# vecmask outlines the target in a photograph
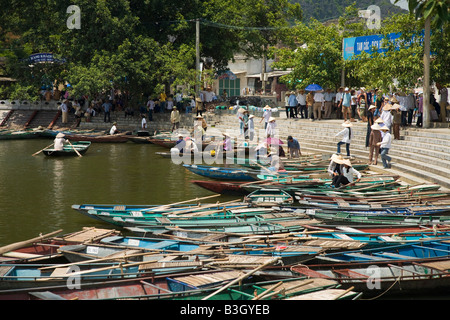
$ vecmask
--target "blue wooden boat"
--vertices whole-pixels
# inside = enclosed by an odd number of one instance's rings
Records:
[[[432,240],[438,240],[444,238],[450,238],[450,231],[444,231],[449,229],[443,229],[445,230],[428,231],[414,230],[392,233],[382,233],[343,231],[318,231],[306,232],[295,234],[300,239],[308,240],[307,245],[320,245],[321,241],[314,242],[316,240],[334,240],[357,241],[362,242],[367,244],[364,248],[403,244],[421,241]]]
[[[254,257],[280,257],[285,265],[307,261],[326,250],[318,246],[306,246],[299,244],[272,245],[251,243],[212,243],[204,244],[187,241],[167,239],[128,237],[120,237],[118,236],[105,239],[99,244],[93,244],[85,245],[81,244],[64,246],[59,249],[66,258],[71,262],[75,262],[100,259],[105,261],[110,258],[113,261],[156,261],[161,255],[187,258],[185,257],[195,255],[198,260],[211,259],[215,257],[223,257],[227,255],[246,255]]]
[[[257,179],[250,174],[258,174],[261,172],[258,170],[247,170],[240,168],[231,168],[219,167],[200,165],[196,165],[182,164],[185,168],[194,173],[202,176],[214,179],[224,180],[243,181],[254,181]]]
[[[396,225],[417,225],[421,226],[444,225],[450,224],[450,215],[437,215],[423,214],[419,215],[387,214],[358,214],[357,212],[347,211],[331,211],[312,209],[307,209],[304,213],[319,220],[333,221],[331,223],[360,224]]]
[[[385,246],[380,247],[332,253],[326,253],[315,258],[323,264],[332,263],[356,263],[371,262],[375,264],[378,262],[417,261],[425,262],[428,260],[450,258],[450,237],[442,237],[444,238],[413,242],[408,244]]]
[[[201,261],[187,260],[182,264],[173,264],[156,262],[150,265],[147,264],[148,268],[143,266],[147,265],[143,262],[121,263],[80,263],[75,266],[71,266],[59,264],[2,264],[0,278],[0,290],[38,287],[44,284],[50,286],[67,285],[76,281],[85,282],[101,282],[109,280],[114,280],[141,277],[156,274],[160,274],[193,270],[201,266]]]

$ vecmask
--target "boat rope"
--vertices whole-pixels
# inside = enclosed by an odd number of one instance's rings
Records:
[[[366,299],[360,299],[363,300],[374,300],[379,298],[385,294],[390,290],[391,290],[396,283],[399,282],[399,281],[401,277],[401,273],[398,277],[390,287],[385,290],[385,291],[378,295],[374,297]]]

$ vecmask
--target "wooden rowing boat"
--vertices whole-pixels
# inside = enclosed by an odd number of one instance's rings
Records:
[[[258,174],[261,172],[258,170],[245,170],[240,168],[236,168],[216,167],[210,166],[182,164],[186,169],[196,174],[210,178],[215,179],[223,180],[244,181],[254,181],[257,179],[253,176],[249,174],[253,173]]]
[[[79,154],[84,155],[88,150],[92,142],[88,141],[76,141],[71,144],[65,145],[64,145],[62,150],[56,150],[52,148],[47,148],[42,151],[46,156],[53,157],[75,156],[78,156]]]
[[[285,191],[280,189],[261,189],[253,192],[249,194],[244,198],[244,202],[247,202],[254,206],[272,207],[273,206],[283,206],[292,205],[294,201],[293,197]]]
[[[412,261],[381,261],[361,263],[352,262],[350,263],[332,263],[325,265],[315,265],[311,264],[294,266],[290,269],[294,275],[325,279],[339,282],[343,288],[351,288],[357,292],[361,292],[363,298],[370,298],[383,296],[391,299],[397,297],[403,297],[406,295],[435,295],[439,296],[447,293],[450,285],[450,259],[445,258],[440,260],[439,258],[427,261],[422,260]]]
[[[352,212],[341,211],[341,212],[310,209],[305,212],[306,214],[319,220],[332,221],[333,223],[360,224],[376,224],[381,225],[385,224],[392,225],[417,225],[424,226],[441,225],[446,225],[450,224],[450,216],[430,215],[424,214],[416,216],[414,215],[390,214],[359,214]]]
[[[99,135],[77,134],[66,134],[66,138],[72,141],[89,141],[93,143],[124,143],[128,141],[127,133],[118,133],[120,134],[109,135],[103,134],[104,135]]]

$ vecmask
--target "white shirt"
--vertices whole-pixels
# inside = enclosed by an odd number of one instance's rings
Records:
[[[63,150],[64,144],[64,143],[68,143],[68,140],[67,140],[63,138],[55,138],[54,143],[54,149],[57,150]]]
[[[386,125],[389,128],[391,128],[392,122],[392,118],[393,118],[391,113],[389,112],[391,111],[382,111],[380,117],[383,121],[385,126]]]
[[[396,97],[399,102],[400,107],[400,111],[407,111],[406,102],[406,97],[404,96],[396,96]]]
[[[322,102],[326,101],[324,99],[324,94],[320,92],[316,92],[314,95],[314,98],[315,102]]]
[[[155,104],[153,100],[149,100],[147,104],[147,107],[150,109],[148,110],[153,110],[155,105]]]
[[[64,112],[68,112],[68,106],[64,103],[62,104],[61,105],[61,111]]]
[[[272,116],[272,112],[273,111],[269,110],[266,109],[263,114],[263,118],[265,119],[265,122],[268,122],[270,117]]]
[[[274,122],[268,122],[266,130],[266,135],[270,135],[273,136],[275,135],[276,127],[276,122],[272,121]]]
[[[341,172],[342,170],[342,165],[337,163],[333,161],[330,161],[330,163],[328,167],[327,172],[330,173],[330,174],[332,177],[336,168],[336,166],[341,166]]]
[[[252,132],[254,131],[254,123],[253,118],[252,118],[248,120],[248,130]]]
[[[337,95],[336,96],[335,100],[336,98],[336,103],[339,103],[340,101],[343,97],[343,92],[339,92],[335,94]]]
[[[341,136],[343,136],[342,137],[341,141],[347,143],[351,143],[351,139],[353,134],[350,135],[350,131],[348,127],[347,127],[335,135],[336,137]]]
[[[302,105],[302,106],[306,105],[306,95],[304,94],[298,94],[296,98],[298,102],[298,104]]]
[[[329,94],[328,92],[324,94],[324,100],[327,102],[331,102],[333,97],[333,94],[330,92]]]
[[[114,125],[113,125],[110,130],[110,135],[116,134],[115,133],[117,129],[118,128]]]
[[[384,148],[388,149],[391,148],[391,142],[392,138],[390,133],[388,132],[384,133],[382,133],[382,139],[381,143],[380,148]]]
[[[141,123],[141,125],[142,129],[146,129],[147,125],[146,118],[143,117]]]
[[[347,168],[344,166],[341,171],[343,176],[345,176],[351,184],[353,182],[355,174],[360,180],[361,176],[361,173],[352,167]]]

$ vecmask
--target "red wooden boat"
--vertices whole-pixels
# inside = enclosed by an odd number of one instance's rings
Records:
[[[238,181],[210,181],[196,180],[192,180],[191,182],[201,187],[219,194],[248,194],[248,193],[245,189],[240,186],[246,182]]]
[[[119,133],[121,134],[109,135],[93,135],[71,134],[66,134],[65,138],[66,138],[72,141],[89,141],[95,143],[123,143],[128,141],[128,138],[126,133]]]

